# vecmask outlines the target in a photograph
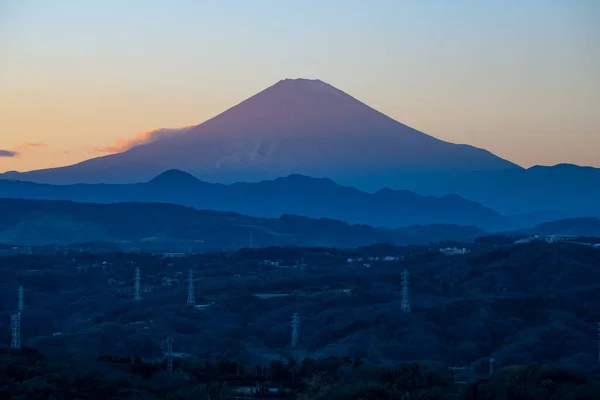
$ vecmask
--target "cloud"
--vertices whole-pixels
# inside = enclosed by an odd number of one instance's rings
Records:
[[[18,153],[14,151],[8,150],[4,150],[0,149],[0,157],[14,157],[18,156]]]
[[[0,149],[0,157],[18,157],[24,152],[30,149],[35,148],[45,147],[47,145],[43,143],[25,143],[20,145],[16,146],[9,150],[6,150]]]
[[[17,152],[21,152],[34,148],[39,148],[48,146],[44,143],[34,142],[30,143],[26,143],[16,146],[15,148]]]
[[[135,147],[145,144],[150,143],[168,136],[172,136],[184,133],[193,127],[195,125],[178,128],[161,128],[149,130],[150,131],[141,132],[131,137],[123,139],[124,138],[117,138],[112,145],[104,147],[94,147],[94,151],[98,152],[115,154],[123,152]]]

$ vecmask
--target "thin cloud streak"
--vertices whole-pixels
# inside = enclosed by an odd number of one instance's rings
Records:
[[[32,142],[30,143],[26,143],[16,146],[9,150],[5,149],[0,149],[0,157],[11,158],[18,157],[22,155],[22,153],[27,151],[31,149],[38,148],[46,147],[47,145],[43,143]]]
[[[8,150],[4,150],[0,149],[0,157],[8,157],[6,158],[14,157],[18,156],[18,153],[14,151]]]
[[[156,141],[163,138],[177,135],[185,132],[196,125],[191,125],[186,127],[176,128],[159,128],[141,132],[129,138],[117,138],[112,145],[104,147],[95,147],[92,149],[96,152],[107,153],[112,154],[124,152],[138,146]]]
[[[15,149],[18,153],[29,150],[30,149],[38,148],[42,148],[47,146],[48,145],[44,143],[34,142],[29,142],[31,143],[26,143],[16,146]]]

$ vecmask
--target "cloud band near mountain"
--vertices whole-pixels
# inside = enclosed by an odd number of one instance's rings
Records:
[[[23,152],[33,148],[38,148],[47,146],[43,143],[32,142],[34,143],[25,143],[17,146],[10,150],[0,149],[0,157],[11,158],[20,156]]]
[[[120,153],[141,145],[153,142],[168,136],[172,136],[184,133],[195,125],[178,128],[159,128],[141,132],[129,138],[117,138],[112,145],[104,147],[94,147],[94,151],[104,153]]]

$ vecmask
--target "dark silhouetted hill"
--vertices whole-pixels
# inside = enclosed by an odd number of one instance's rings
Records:
[[[0,197],[105,203],[126,202],[162,202],[184,205],[206,210],[231,211],[259,217],[278,217],[285,214],[291,214],[317,218],[326,218],[390,228],[413,225],[446,224],[473,225],[488,229],[511,227],[521,227],[493,210],[455,195],[439,197],[424,197],[409,191],[398,191],[384,189],[372,194],[360,191],[354,188],[342,186],[328,179],[320,179],[297,175],[254,183],[239,183],[228,185],[206,183],[180,170],[168,170],[146,183],[114,185],[102,184],[53,185],[16,181],[0,180]]]
[[[95,242],[110,242],[121,243],[127,246],[141,246],[147,248],[187,249],[188,244],[200,249],[231,249],[250,246],[305,246],[352,247],[384,242],[403,244],[425,243],[449,240],[471,240],[485,233],[476,227],[443,225],[419,226],[391,230],[363,225],[353,225],[329,219],[313,219],[291,215],[285,215],[277,219],[255,218],[234,213],[207,211],[176,205],[157,203],[131,203],[101,204],[38,200],[0,199],[0,242],[19,244],[65,244]]]

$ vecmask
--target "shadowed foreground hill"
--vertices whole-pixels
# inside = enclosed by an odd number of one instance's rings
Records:
[[[115,398],[103,391],[120,387],[113,379],[120,379],[123,390],[132,384],[146,386],[135,373],[146,370],[157,384],[165,384],[164,337],[171,334],[175,339],[174,377],[194,388],[194,380],[184,381],[183,373],[196,377],[203,384],[215,383],[218,370],[242,387],[240,374],[251,380],[307,383],[297,387],[306,400],[357,399],[402,400],[409,391],[411,399],[597,399],[597,378],[585,375],[598,373],[596,324],[600,310],[600,249],[569,243],[538,242],[522,245],[502,245],[478,241],[467,245],[472,253],[447,257],[427,246],[371,246],[359,249],[275,248],[243,249],[235,252],[193,254],[175,258],[136,253],[39,253],[1,257],[0,271],[0,321],[6,321],[16,302],[15,290],[23,284],[27,298],[22,320],[23,345],[40,350],[49,361],[60,362],[74,375],[82,370],[74,365],[76,358],[87,358],[90,371],[105,378],[80,381],[97,383],[105,398]],[[0,379],[26,380],[31,390],[57,387],[39,380],[29,380],[23,372],[28,363],[2,369],[3,355],[0,350]],[[196,307],[186,307],[186,274],[192,267],[196,274]],[[409,269],[411,313],[401,311],[402,270]],[[368,257],[385,254],[405,256],[391,261],[374,260],[371,268],[347,261],[347,257]],[[293,312],[301,316],[298,347],[290,348],[290,317]],[[358,389],[357,384],[373,389],[376,382],[380,395],[335,395],[337,389]],[[133,274],[137,265],[143,269],[142,300],[133,301]],[[471,395],[443,397],[447,390],[456,389],[452,377]],[[450,376],[446,367],[456,365],[473,368]],[[489,380],[489,356],[497,360],[497,373]],[[116,365],[98,364],[94,361],[102,351],[117,357],[102,356],[98,361],[114,361]],[[433,379],[420,365],[438,369],[438,379]],[[3,324],[0,333],[10,338],[9,324]],[[281,268],[301,260],[302,268]],[[281,260],[279,267],[262,260]],[[15,394],[23,387],[11,386]]]
[[[316,219],[287,215],[277,219],[255,218],[233,213],[198,210],[178,205],[155,203],[133,203],[99,204],[36,200],[0,199],[0,242],[19,244],[64,244],[88,242],[116,242],[124,245],[137,247],[187,250],[192,243],[195,249],[229,249],[250,246],[294,245],[311,246],[354,247],[380,242],[400,244],[428,243],[432,241],[457,240],[471,240],[485,233],[476,227],[448,225],[416,226],[392,230],[361,225],[353,225],[329,219]]]

